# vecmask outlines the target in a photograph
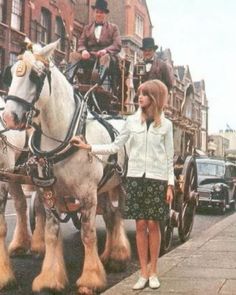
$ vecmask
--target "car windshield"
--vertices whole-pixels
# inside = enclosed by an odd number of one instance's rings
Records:
[[[197,163],[198,176],[199,175],[210,176],[219,177],[223,177],[224,175],[224,166],[222,165],[217,164],[213,163]]]

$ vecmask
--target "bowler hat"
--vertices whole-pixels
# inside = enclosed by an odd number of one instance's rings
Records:
[[[142,50],[148,49],[152,49],[156,50],[158,47],[156,44],[155,46],[154,39],[150,37],[145,37],[147,38],[143,38],[142,43],[142,47],[139,48]]]
[[[103,0],[96,0],[96,1],[95,5],[90,6],[94,9],[98,9],[105,12],[105,13],[109,13],[109,11],[107,7],[108,5],[107,1]]]

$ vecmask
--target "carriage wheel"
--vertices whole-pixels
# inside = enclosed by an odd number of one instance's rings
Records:
[[[33,233],[35,229],[36,221],[36,215],[35,208],[36,198],[38,198],[38,193],[35,191],[34,191],[31,196],[30,200],[29,215],[29,220],[31,232]]]
[[[173,227],[171,224],[171,222],[169,218],[167,221],[164,221],[160,222],[161,240],[160,252],[160,256],[164,255],[166,253],[170,250],[172,244],[173,234]]]
[[[182,205],[180,207],[179,221],[178,232],[181,242],[185,242],[189,237],[191,233],[192,230],[197,203],[197,170],[196,165],[195,158],[191,156],[188,156],[185,161],[182,173],[184,180]]]

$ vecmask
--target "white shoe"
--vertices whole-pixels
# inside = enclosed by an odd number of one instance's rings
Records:
[[[151,276],[149,278],[149,287],[152,289],[156,289],[160,287],[160,283],[157,276],[155,275]]]
[[[133,287],[132,289],[135,290],[139,290],[144,289],[148,281],[148,279],[143,277],[139,277],[138,281],[136,283]]]

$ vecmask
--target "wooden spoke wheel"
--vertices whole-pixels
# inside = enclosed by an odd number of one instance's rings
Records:
[[[178,232],[181,242],[185,242],[190,236],[192,230],[197,203],[197,169],[195,159],[193,156],[188,156],[184,163],[182,174],[183,178],[183,198],[180,198],[182,203],[180,207],[179,218]]]
[[[160,222],[161,240],[160,252],[160,256],[164,255],[166,253],[171,250],[170,249],[172,244],[173,234],[173,227],[171,224],[171,222],[169,218],[168,220]]]

